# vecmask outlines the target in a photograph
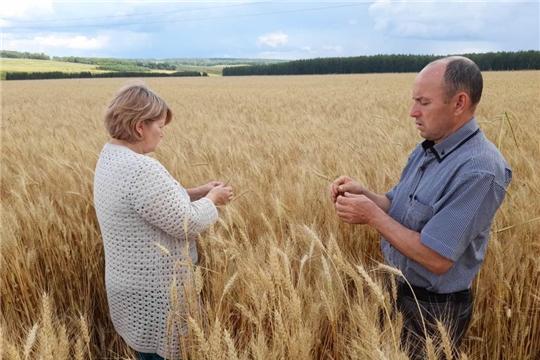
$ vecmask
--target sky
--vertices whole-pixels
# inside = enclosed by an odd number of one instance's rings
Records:
[[[219,2],[153,1],[61,1],[39,0],[4,0],[0,6],[1,48],[7,50],[42,52],[50,56],[110,57],[137,59],[197,58],[304,59],[322,57],[339,57],[384,54],[429,54],[440,55],[505,51],[540,50],[540,0],[514,1],[487,0],[483,1],[395,0],[341,1],[223,1]]]

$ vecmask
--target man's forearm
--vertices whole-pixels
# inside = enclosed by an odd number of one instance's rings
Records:
[[[362,195],[364,195],[374,202],[378,207],[386,213],[388,213],[391,205],[391,202],[386,195],[384,195],[378,194],[366,188],[364,188],[362,192]]]
[[[421,234],[405,227],[386,214],[381,212],[374,216],[369,224],[379,231],[384,238],[397,250],[406,257],[420,264],[433,273],[439,275],[443,275],[453,265],[453,261],[447,259],[428,247],[421,243]]]

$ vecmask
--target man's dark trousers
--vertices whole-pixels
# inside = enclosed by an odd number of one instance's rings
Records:
[[[399,283],[398,289],[397,308],[403,315],[403,330],[401,336],[402,347],[407,350],[411,360],[427,360],[424,326],[422,320],[423,316],[427,333],[433,340],[434,345],[440,344],[441,338],[436,321],[439,320],[444,326],[453,347],[453,358],[459,358],[458,350],[471,320],[473,308],[473,297],[471,291],[467,290],[449,294],[438,294],[430,292],[422,288],[415,287],[411,288],[406,284]],[[440,359],[450,360],[441,352]]]

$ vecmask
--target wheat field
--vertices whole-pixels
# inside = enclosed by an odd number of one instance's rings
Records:
[[[415,74],[152,79],[144,81],[166,100],[174,113],[174,121],[165,128],[165,138],[154,155],[185,188],[220,179],[235,188],[235,200],[220,209],[220,221],[198,240],[201,261],[195,273],[195,285],[181,290],[173,283],[170,290],[188,292],[187,316],[179,318],[175,311],[184,305],[174,303],[172,317],[188,323],[185,354],[194,359],[407,359],[399,347],[400,317],[394,314],[390,298],[397,271],[382,265],[379,236],[372,228],[343,224],[335,214],[328,192],[329,182],[343,173],[354,177],[383,194],[397,182],[410,152],[421,139],[408,113]],[[103,246],[92,202],[93,171],[101,148],[108,139],[101,118],[105,106],[127,79],[87,79],[83,80],[18,81],[2,82],[1,195],[1,357],[8,359],[133,359],[133,353],[115,333],[108,315],[105,287]],[[473,319],[461,349],[462,359],[540,359],[540,182],[539,178],[540,72],[484,73],[484,94],[476,114],[481,128],[499,148],[515,172],[513,181],[493,224],[485,262],[473,285],[475,297]],[[444,342],[430,344],[431,358],[449,350]]]

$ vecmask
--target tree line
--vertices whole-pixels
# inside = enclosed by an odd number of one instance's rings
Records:
[[[168,70],[173,71],[178,70],[180,65],[201,66],[228,65],[258,65],[281,62],[286,60],[258,59],[224,58],[180,58],[158,59],[129,59],[84,57],[74,56],[49,56],[43,53],[36,53],[22,52],[7,50],[2,50],[1,57],[47,60],[94,65],[106,68],[112,71],[134,71],[163,70]]]
[[[46,60],[95,65],[99,65],[98,69],[116,71],[148,71],[152,69],[167,70],[176,70],[177,66],[171,63],[154,60],[133,60],[109,58],[94,58],[70,56],[66,57],[59,57],[55,56],[51,57],[43,53],[39,53],[21,52],[9,50],[1,50],[0,57],[9,58],[25,59]]]
[[[106,67],[115,67],[117,68],[138,67],[144,70],[137,70],[142,71],[150,69],[169,70],[176,70],[177,66],[168,62],[163,62],[155,60],[131,60],[125,59],[103,58],[73,57],[75,56],[63,57],[57,57],[53,56],[52,60],[66,62],[96,65]],[[128,70],[120,70],[123,71],[130,71]]]
[[[51,72],[6,72],[6,80],[31,80],[54,79],[92,78],[132,77],[181,77],[208,76],[207,72],[186,71],[170,73],[148,72],[111,72],[103,73],[81,72],[75,72],[69,73],[57,71]]]
[[[162,61],[177,65],[204,66],[229,65],[260,65],[270,63],[276,63],[285,61],[287,60],[265,59],[254,59],[232,58],[167,58]]]
[[[133,65],[103,65],[97,66],[96,70],[112,71],[119,72],[150,72],[151,70],[150,68],[138,66],[131,64]]]
[[[333,58],[321,58],[291,61],[287,62],[252,66],[224,67],[222,76],[269,75],[291,75],[369,73],[387,73],[418,72],[430,62],[444,56],[426,55],[406,55],[384,55],[349,57]],[[474,61],[482,71],[517,70],[540,70],[540,51],[531,50],[516,52],[495,52],[476,54],[465,54],[461,55]]]
[[[33,59],[38,60],[50,60],[49,56],[43,53],[38,53],[22,52],[7,50],[1,50],[0,53],[0,57],[3,58]]]

